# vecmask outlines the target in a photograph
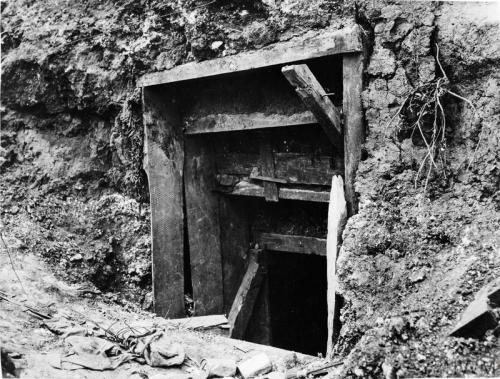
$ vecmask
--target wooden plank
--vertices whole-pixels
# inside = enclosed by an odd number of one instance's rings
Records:
[[[217,194],[213,192],[215,185],[215,165],[210,140],[193,137],[185,139],[185,178],[184,182],[189,249],[195,314],[198,316],[217,313],[221,313],[223,309],[223,282],[220,240],[219,215],[219,206]]]
[[[265,273],[262,282],[260,290],[257,296],[253,312],[249,320],[245,336],[245,340],[265,345],[272,345],[272,326],[270,297],[269,286],[269,279],[267,261],[267,253],[263,251],[260,257],[260,264],[264,266]]]
[[[278,180],[286,181],[287,183],[325,185],[330,186],[332,175],[343,175],[343,158],[338,156],[333,157],[327,156],[319,156],[313,158],[311,154],[291,153],[278,153],[274,152],[275,176]],[[216,159],[217,171],[222,174],[246,176],[251,177],[252,169],[260,165],[259,160],[260,158],[258,154],[239,153],[216,153]]]
[[[306,106],[316,118],[333,145],[340,151],[344,149],[342,135],[341,118],[340,113],[329,98],[321,85],[310,70],[308,66],[304,64],[299,65],[288,66],[282,67],[282,72],[287,79],[294,88],[297,93]]]
[[[248,114],[216,114],[204,116],[194,119],[188,119],[185,123],[185,133],[189,135],[200,134],[236,131],[242,131],[271,128],[302,125],[309,125],[317,123],[315,116],[310,111],[300,113],[296,113],[288,115],[282,114],[266,114],[259,112]]]
[[[278,65],[336,54],[361,51],[362,47],[360,26],[354,25],[340,30],[324,31],[307,33],[302,36],[268,46],[255,51],[245,52],[231,56],[200,62],[192,62],[161,72],[145,74],[138,80],[137,85],[142,87],[226,74],[250,70],[270,66]]]
[[[256,180],[264,182],[269,182],[276,183],[287,184],[287,180],[283,179],[276,178],[272,177],[257,175],[250,174],[250,179],[252,180]]]
[[[275,173],[272,146],[271,142],[268,136],[261,136],[260,143],[261,172],[263,176],[267,176],[274,177]],[[278,198],[279,192],[277,182],[263,181],[264,197],[267,202],[268,201],[276,202],[280,199]]]
[[[336,266],[337,256],[342,234],[347,218],[347,212],[343,181],[340,176],[333,176],[332,181],[328,214],[328,229],[326,245],[327,265],[327,292],[328,322],[327,357],[331,357],[334,341],[340,325],[339,321],[335,316],[340,314],[336,300],[336,285],[337,281],[336,276]]]
[[[291,235],[287,235],[271,233],[262,233],[257,236],[257,240],[260,246],[266,250],[275,251],[306,254],[326,256],[326,239],[312,237]]]
[[[183,141],[183,135],[179,116],[173,102],[173,97],[156,89],[143,89],[143,116],[145,133],[144,144],[144,168],[148,176],[151,210],[152,256],[152,266],[154,305],[154,312],[163,317],[181,317],[185,315],[184,302],[184,222],[182,184],[184,158]]]
[[[224,312],[229,312],[239,286],[245,272],[245,268],[246,264],[245,259],[250,242],[249,227],[248,220],[238,198],[234,197],[224,197],[220,196],[219,201],[220,238],[222,258],[223,273],[224,303]]]
[[[275,168],[276,176],[286,178],[289,183],[315,184],[322,185],[330,185],[331,175],[343,175],[343,165],[342,158],[338,156],[331,157],[326,155],[314,157],[310,155],[291,153],[275,153]]]
[[[306,201],[327,203],[329,200],[329,194],[327,191],[323,191],[308,189],[304,189],[281,187],[279,190],[279,198],[282,199]],[[228,191],[223,188],[219,189],[219,191],[225,194],[235,196],[264,197],[264,190],[262,186],[244,181],[241,181],[235,185],[233,189]]]
[[[224,327],[228,326],[228,320],[226,316],[222,314],[217,314],[213,315],[198,316],[176,319],[169,319],[162,322],[162,326],[171,327],[175,327],[183,329],[205,329],[219,327]],[[148,329],[153,329],[155,325],[151,325]]]
[[[228,319],[230,326],[230,334],[231,338],[242,339],[244,337],[249,321],[254,309],[255,301],[258,295],[265,273],[258,261],[258,255],[250,253],[249,258],[249,262],[245,274],[239,287],[230,311],[229,314]]]
[[[345,163],[345,189],[349,215],[354,215],[357,211],[357,199],[354,188],[355,176],[361,156],[361,148],[364,141],[365,135],[363,119],[363,112],[361,96],[362,90],[363,58],[363,54],[349,54],[343,56],[343,101],[344,123],[344,147],[345,153],[344,157]]]

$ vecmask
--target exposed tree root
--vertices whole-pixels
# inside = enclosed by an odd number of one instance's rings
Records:
[[[426,153],[419,165],[415,179],[415,187],[418,187],[419,181],[425,177],[424,186],[424,192],[426,189],[433,171],[440,173],[446,178],[446,154],[447,150],[446,133],[447,131],[446,116],[443,105],[443,96],[450,95],[465,102],[470,105],[475,113],[475,108],[472,102],[468,99],[450,90],[450,82],[443,68],[439,59],[439,47],[436,43],[436,60],[439,66],[442,76],[421,85],[414,89],[406,98],[390,121],[389,126],[398,115],[399,117],[399,123],[396,129],[397,134],[408,131],[410,132],[410,136],[412,139],[415,133],[419,134],[426,148]],[[474,156],[469,164],[473,162]]]

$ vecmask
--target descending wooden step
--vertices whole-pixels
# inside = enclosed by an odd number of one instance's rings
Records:
[[[305,201],[329,203],[329,191],[308,189],[285,187],[280,187],[278,197],[281,199]],[[237,196],[264,197],[264,190],[263,186],[245,181],[240,181],[230,190],[226,190],[221,187],[218,191],[228,195]]]

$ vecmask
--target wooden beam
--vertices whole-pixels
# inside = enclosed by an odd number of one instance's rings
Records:
[[[213,114],[193,119],[187,119],[185,122],[185,133],[189,135],[225,132],[234,131],[242,131],[271,128],[302,125],[309,125],[317,123],[315,116],[309,111],[299,113],[295,113],[290,115],[278,114],[266,114],[259,112],[244,114]]]
[[[316,118],[333,145],[341,152],[344,148],[343,143],[341,121],[341,117],[340,113],[329,98],[321,85],[310,70],[308,66],[304,64],[288,66],[282,67],[282,72],[286,78],[295,89],[297,93],[306,106]]]
[[[250,174],[250,179],[264,182],[270,182],[275,183],[286,184],[288,183],[287,180],[273,177],[257,175]]]
[[[180,119],[171,95],[161,92],[157,89],[143,89],[143,115],[145,135],[144,142],[144,168],[148,177],[151,211],[152,253],[152,266],[154,306],[154,312],[163,317],[181,317],[185,315],[184,302],[184,223],[182,183],[184,158],[183,137]]]
[[[191,137],[185,140],[185,178],[184,183],[186,207],[187,226],[189,241],[189,249],[195,313],[198,316],[223,312],[223,282],[220,240],[219,215],[219,207],[218,196],[212,191],[215,187],[215,164],[211,142],[205,138]]]
[[[227,74],[283,64],[331,55],[361,51],[362,46],[360,26],[354,25],[343,29],[331,31],[311,32],[299,37],[262,48],[257,51],[245,52],[231,56],[200,62],[192,62],[161,72],[146,74],[138,80],[137,85],[142,87]]]
[[[281,199],[295,200],[327,203],[329,200],[329,192],[309,189],[303,189],[284,187],[280,187],[278,196]],[[244,181],[241,181],[235,185],[233,189],[229,190],[223,188],[219,188],[219,192],[229,195],[236,196],[264,197],[264,190],[262,186]]]
[[[249,262],[245,273],[229,313],[228,319],[230,326],[230,334],[231,338],[241,339],[243,338],[253,311],[254,305],[262,283],[265,273],[258,261],[258,254],[249,254]]]
[[[326,239],[311,237],[279,234],[271,233],[260,233],[257,237],[257,241],[260,247],[270,251],[275,251],[316,255],[326,256]]]
[[[261,165],[260,169],[262,175],[265,176],[274,177],[275,174],[273,154],[271,141],[268,136],[262,135],[260,139],[260,157]],[[279,191],[278,186],[276,182],[265,181],[263,182],[264,196],[265,200],[268,201],[277,202],[279,199]]]
[[[275,173],[276,179],[291,184],[308,184],[329,186],[333,175],[343,175],[343,157],[337,156],[325,156],[327,155],[313,157],[311,154],[274,152]],[[259,154],[229,152],[216,154],[216,160],[218,173],[232,175],[238,175],[252,178],[251,173],[254,167],[259,167]]]
[[[362,90],[363,68],[363,54],[349,54],[343,56],[343,101],[344,123],[344,131],[345,189],[349,215],[354,215],[357,211],[357,198],[355,192],[354,185],[356,172],[361,158],[361,149],[365,135],[363,119],[363,112],[361,96]]]
[[[327,293],[328,323],[327,356],[331,358],[334,340],[339,326],[339,320],[335,317],[340,314],[336,300],[337,283],[336,274],[336,264],[339,247],[343,230],[346,222],[347,216],[346,201],[344,195],[343,179],[339,176],[333,176],[332,181],[328,214],[328,229],[326,246],[327,262]]]

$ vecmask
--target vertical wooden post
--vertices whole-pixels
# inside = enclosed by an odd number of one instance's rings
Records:
[[[220,239],[222,256],[224,301],[224,312],[229,312],[246,269],[246,265],[245,261],[250,242],[250,228],[243,202],[242,200],[220,196],[219,201]]]
[[[358,166],[361,156],[361,147],[364,140],[364,135],[363,112],[361,99],[362,87],[363,63],[363,55],[359,53],[343,54],[343,101],[344,123],[344,146],[345,178],[345,191],[349,215],[354,215],[357,211],[357,200],[354,187],[355,177]]]
[[[332,181],[328,213],[327,255],[327,300],[328,314],[327,323],[328,327],[327,348],[327,357],[330,357],[332,352],[334,339],[334,334],[338,320],[334,319],[337,313],[338,304],[336,302],[337,281],[336,278],[336,263],[341,235],[345,225],[347,215],[346,202],[344,195],[344,188],[341,176],[333,176]]]
[[[220,238],[218,196],[214,192],[216,175],[213,149],[211,147],[211,137],[192,136],[185,139],[185,178],[184,182],[190,257],[192,286],[193,286],[193,298],[195,305],[195,312],[196,316],[221,313],[223,309],[223,283]]]
[[[264,176],[275,177],[275,171],[274,160],[271,141],[270,142],[269,137],[262,133],[260,140],[260,157],[262,164],[261,170],[261,174]],[[277,202],[279,199],[279,190],[277,184],[273,182],[264,181],[263,186],[264,192],[264,196],[266,201],[270,201]]]
[[[143,114],[145,134],[144,145],[144,168],[148,176],[151,210],[152,254],[153,289],[154,301],[154,312],[163,317],[181,317],[185,316],[184,299],[184,245],[183,224],[184,220],[183,209],[183,185],[182,181],[184,158],[183,136],[180,119],[171,95],[154,88],[143,88]]]

